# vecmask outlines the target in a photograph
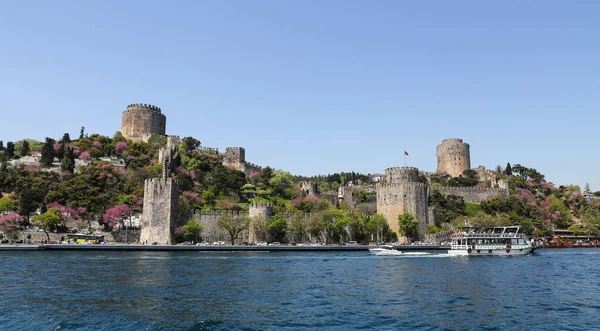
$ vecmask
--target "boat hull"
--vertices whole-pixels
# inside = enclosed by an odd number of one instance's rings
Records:
[[[531,254],[533,252],[533,248],[529,247],[530,248],[514,249],[503,249],[481,250],[471,250],[470,252],[467,250],[449,250],[447,254],[454,256],[518,256]]]

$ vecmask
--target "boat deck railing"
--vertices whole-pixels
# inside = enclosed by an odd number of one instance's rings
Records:
[[[509,249],[506,245],[507,244],[482,244],[478,245],[475,245],[474,249],[477,250],[500,250]],[[473,245],[451,245],[451,249],[454,250],[468,250],[469,248],[473,249]],[[516,244],[510,246],[510,249],[523,249],[531,248],[531,245],[527,244]]]
[[[514,233],[486,233],[466,232],[457,232],[459,233],[454,233],[454,237],[457,238],[517,238],[522,237],[522,234]]]

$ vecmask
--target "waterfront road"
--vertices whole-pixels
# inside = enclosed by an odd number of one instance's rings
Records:
[[[178,245],[150,245],[128,244],[50,244],[44,245],[4,244],[0,246],[0,251],[160,251],[179,252],[194,251],[217,252],[297,252],[308,251],[313,252],[317,251],[326,252],[368,251],[368,249],[376,246],[361,245],[349,246],[326,245],[312,246],[232,246],[228,245],[212,246]],[[403,245],[394,247],[403,251],[445,251],[449,248],[432,245]]]

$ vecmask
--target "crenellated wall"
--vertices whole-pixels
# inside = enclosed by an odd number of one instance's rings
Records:
[[[122,114],[122,121],[121,132],[125,138],[135,141],[147,141],[151,134],[165,135],[166,127],[166,116],[162,114],[160,108],[149,104],[130,104]]]
[[[509,193],[508,189],[492,188],[462,187],[430,187],[430,190],[438,191],[446,195],[451,195],[463,197],[465,202],[474,203],[479,203],[491,200],[497,197],[501,197],[505,198],[508,197]]]

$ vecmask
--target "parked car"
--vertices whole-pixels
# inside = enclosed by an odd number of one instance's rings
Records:
[[[207,242],[200,242],[202,243],[197,243],[196,246],[207,246],[211,245]]]
[[[257,246],[267,246],[267,243],[263,241],[259,241],[257,244]]]
[[[357,242],[355,241],[350,241],[345,244],[347,246],[356,246],[357,244]]]
[[[281,243],[279,242],[273,242],[268,245],[270,246],[281,246]]]

